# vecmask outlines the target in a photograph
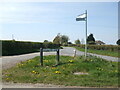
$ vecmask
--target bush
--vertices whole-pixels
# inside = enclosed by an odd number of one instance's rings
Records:
[[[117,52],[120,51],[120,46],[114,45],[87,45],[88,50],[89,49],[100,50],[104,50],[113,51]],[[75,45],[77,44],[73,44],[69,46],[75,46],[83,48],[85,48],[85,45],[81,45],[79,44]]]
[[[2,42],[2,56],[9,55],[15,55],[29,53],[39,51],[40,48],[59,48],[60,45],[51,43],[47,43],[33,42],[18,41],[10,40],[1,40]]]

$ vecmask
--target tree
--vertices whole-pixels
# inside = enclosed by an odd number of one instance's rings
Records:
[[[77,39],[76,41],[75,39],[75,44],[81,44],[79,39]]]
[[[67,45],[69,40],[69,37],[65,35],[62,35],[61,38],[61,43],[62,45],[65,44]]]
[[[95,44],[95,37],[94,39],[93,34],[90,34],[87,38],[87,44]]]
[[[120,39],[115,43],[118,45],[120,45]]]
[[[44,42],[50,42],[48,40],[44,40]]]
[[[72,44],[72,42],[68,42],[68,44]]]
[[[60,41],[61,37],[59,32],[58,35],[54,38],[53,43],[58,44],[62,43],[61,42],[61,39]]]
[[[65,35],[60,35],[60,33],[58,33],[58,35],[54,38],[53,43],[58,44],[67,45],[69,40],[69,37]]]

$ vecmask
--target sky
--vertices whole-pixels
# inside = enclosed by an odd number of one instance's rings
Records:
[[[88,13],[87,18],[88,18],[87,23],[88,23],[87,28],[88,32],[87,35],[91,34],[92,33],[95,39],[96,40],[100,40],[106,43],[107,44],[115,44],[118,39],[118,3],[116,2],[8,2],[2,3],[0,3],[0,30],[1,34],[0,35],[0,39],[5,40],[10,40],[12,39],[12,35],[14,35],[14,39],[18,41],[27,41],[42,42],[45,40],[52,41],[59,32],[62,35],[66,35],[68,36],[70,40],[69,41],[74,43],[75,40],[80,39],[82,42],[83,38],[85,41],[85,21],[76,21],[76,17],[81,14],[85,13],[86,9]]]

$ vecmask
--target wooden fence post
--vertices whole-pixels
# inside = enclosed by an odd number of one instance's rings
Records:
[[[57,61],[56,62],[57,66],[59,63],[59,58],[60,60],[59,53],[59,49],[57,49],[57,53],[56,58]]]
[[[40,48],[40,65],[43,66],[43,48]]]

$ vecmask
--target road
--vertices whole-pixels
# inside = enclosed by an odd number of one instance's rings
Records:
[[[2,66],[2,69],[6,69],[11,67],[22,61],[24,61],[35,57],[40,55],[40,54],[38,51],[37,53],[33,53],[21,55],[10,56],[6,56],[0,57],[1,60],[2,58],[2,62],[0,62]],[[71,47],[63,47],[65,48],[60,50],[60,55],[73,56],[74,54],[74,50],[76,50],[76,54],[77,56],[84,55],[84,52],[79,51]],[[88,54],[103,58],[104,59],[111,61],[118,61],[118,58],[114,57],[100,55],[88,53]],[[55,52],[44,52],[44,55],[54,55],[57,53]]]
[[[77,56],[84,55],[84,52],[80,51],[79,51],[74,48],[70,47],[63,47],[65,48],[61,50],[61,55],[65,55],[72,56],[74,55],[74,50],[76,50],[76,56],[77,54]],[[113,61],[118,62],[119,61],[120,63],[120,58],[108,56],[101,55],[89,53],[86,54],[90,55],[95,56],[108,60],[106,61]]]

